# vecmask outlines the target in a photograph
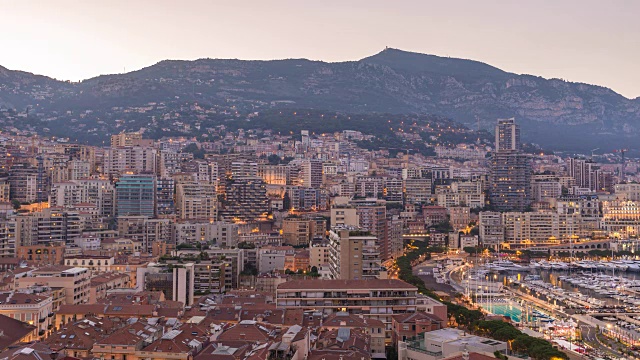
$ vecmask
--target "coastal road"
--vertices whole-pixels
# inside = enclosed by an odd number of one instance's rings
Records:
[[[596,328],[578,320],[578,327],[581,332],[583,340],[588,344],[594,348],[599,350],[606,355],[625,359],[629,358],[628,356],[620,353],[614,350],[609,346],[604,344],[599,340],[597,336],[598,332]]]

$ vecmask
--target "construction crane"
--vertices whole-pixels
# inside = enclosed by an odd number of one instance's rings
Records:
[[[622,178],[624,176],[625,158],[625,153],[629,150],[627,149],[617,149],[612,152],[616,153],[620,153],[621,155],[621,166],[619,176]]]

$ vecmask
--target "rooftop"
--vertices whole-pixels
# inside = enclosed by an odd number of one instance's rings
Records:
[[[361,290],[365,289],[378,290],[417,290],[416,287],[401,280],[393,279],[378,279],[356,280],[332,280],[309,279],[305,280],[294,280],[283,283],[278,286],[278,293],[282,290]]]
[[[0,338],[0,350],[6,349],[8,347],[18,342],[22,339],[29,334],[34,331],[35,327],[26,323],[20,321],[0,314],[0,332],[3,334]]]

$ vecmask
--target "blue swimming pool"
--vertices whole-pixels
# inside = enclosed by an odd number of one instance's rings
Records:
[[[483,308],[492,313],[497,315],[501,315],[508,316],[512,321],[516,322],[520,322],[522,314],[522,309],[517,305],[500,303],[498,304],[494,304],[488,303],[490,304],[484,304]]]

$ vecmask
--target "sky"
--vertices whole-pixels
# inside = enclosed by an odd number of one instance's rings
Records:
[[[640,0],[538,0],[534,1],[464,0],[439,1],[423,0],[226,0],[108,0],[0,0],[0,66],[50,76],[58,79],[76,81],[96,76],[140,69],[166,59],[230,58],[247,59],[265,59],[304,58],[334,62],[360,59],[378,53],[387,46],[409,51],[479,60],[513,73],[523,73],[606,86],[629,98],[640,97],[640,72],[637,67],[640,56]]]

